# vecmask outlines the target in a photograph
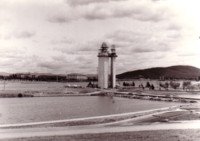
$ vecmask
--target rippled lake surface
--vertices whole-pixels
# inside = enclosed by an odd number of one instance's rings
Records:
[[[123,98],[118,98],[91,96],[79,96],[75,97],[45,97],[23,98],[4,98],[0,99],[0,124],[24,123],[33,122],[46,121],[78,118],[96,116],[115,114],[139,111],[153,109],[175,105],[179,103],[158,102],[145,100],[127,99]]]

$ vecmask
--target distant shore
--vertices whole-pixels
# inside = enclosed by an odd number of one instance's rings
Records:
[[[72,96],[88,96],[92,93],[100,91],[98,89],[88,88],[73,88],[68,91],[64,92],[61,90],[50,91],[46,90],[40,91],[42,90],[1,90],[0,93],[0,98],[15,98],[19,97],[17,98],[28,97],[55,97]]]
[[[173,102],[190,103],[197,103],[197,101],[200,101],[200,93],[199,91],[191,92],[185,92],[166,90],[161,90],[163,91],[157,90],[149,90],[129,89],[110,89],[104,90],[93,88],[70,88],[70,89],[64,92],[63,89],[61,90],[50,91],[46,90],[42,91],[30,90],[20,90],[22,91],[16,90],[1,90],[0,93],[0,98],[21,98],[40,97],[59,97],[78,96],[112,96],[110,97],[114,96],[127,98],[134,99],[150,100],[159,101]]]

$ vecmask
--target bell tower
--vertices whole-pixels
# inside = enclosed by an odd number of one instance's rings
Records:
[[[98,87],[102,88],[106,88],[104,89],[108,88],[108,81],[109,77],[108,79],[109,71],[109,55],[110,55],[109,53],[107,44],[104,42],[99,50],[98,57]]]
[[[116,74],[115,63],[117,55],[116,52],[115,45],[112,45],[111,48],[110,59],[111,57],[111,67],[110,65],[111,71],[111,88],[115,88],[116,86]]]
[[[116,72],[115,65],[117,54],[116,55],[116,50],[114,45],[111,46],[111,52],[108,51],[108,47],[106,43],[103,43],[100,49],[99,48],[98,59],[98,86],[99,88],[103,88],[105,89],[109,87],[114,88],[116,87]],[[110,73],[110,78],[109,75],[109,71]]]

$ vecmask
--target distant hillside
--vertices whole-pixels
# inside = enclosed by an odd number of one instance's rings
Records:
[[[138,70],[126,72],[118,75],[117,76],[118,79],[127,79],[142,78],[159,79],[161,77],[163,77],[167,79],[171,78],[182,79],[194,79],[200,77],[200,69],[192,66],[187,66],[177,65],[179,66],[163,67],[150,68],[148,69]]]

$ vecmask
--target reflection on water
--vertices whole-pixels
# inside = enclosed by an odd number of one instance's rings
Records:
[[[6,98],[0,99],[0,124],[22,123],[27,122],[34,122],[45,121],[77,118],[95,116],[114,114],[130,112],[152,109],[170,106],[175,105],[175,103],[155,102],[151,101],[147,101],[132,99],[115,98],[107,97],[97,97],[82,96],[78,97],[46,97],[24,98]]]

